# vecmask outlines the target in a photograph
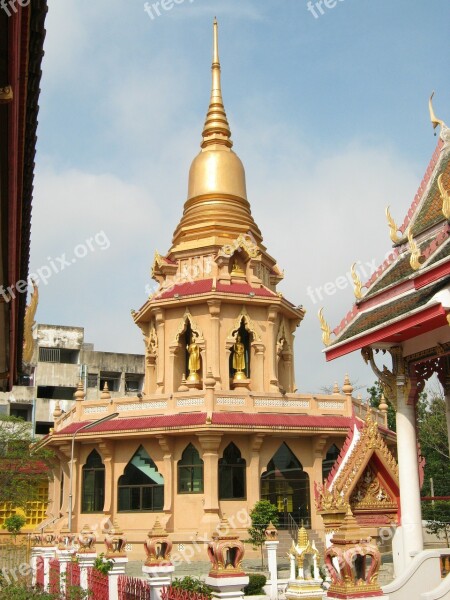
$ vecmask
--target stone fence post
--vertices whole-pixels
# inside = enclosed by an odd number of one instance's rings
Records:
[[[119,600],[118,580],[120,575],[124,575],[126,566],[128,559],[125,549],[127,541],[116,520],[114,521],[113,528],[108,531],[104,541],[106,547],[106,551],[104,559],[105,561],[112,560],[113,562],[111,570],[108,573],[109,600]]]
[[[76,553],[80,568],[80,586],[82,589],[87,591],[89,587],[88,582],[88,569],[93,567],[97,556],[95,544],[96,538],[94,534],[86,524],[78,536],[79,547]]]
[[[278,533],[271,521],[265,532],[266,537],[265,546],[267,550],[268,562],[268,568],[270,575],[270,596],[271,600],[276,600],[278,597],[278,582],[277,559],[277,548],[279,543],[278,538]]]

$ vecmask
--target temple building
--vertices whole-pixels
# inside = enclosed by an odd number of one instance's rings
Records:
[[[250,211],[243,164],[232,149],[231,134],[222,98],[216,20],[214,30],[211,98],[202,135],[201,149],[190,167],[187,200],[168,253],[155,255],[151,274],[160,287],[132,317],[143,334],[145,346],[145,378],[142,392],[132,397],[112,398],[107,385],[99,399],[87,398],[81,381],[75,394],[75,406],[63,415],[57,404],[54,428],[42,443],[54,448],[60,461],[50,487],[48,521],[55,528],[79,531],[85,524],[95,528],[109,518],[118,520],[132,547],[130,556],[140,556],[142,542],[158,516],[179,550],[209,537],[224,514],[243,537],[247,537],[247,514],[258,500],[267,499],[278,507],[282,526],[293,520],[315,530],[324,530],[323,521],[314,508],[314,483],[320,484],[328,475],[346,439],[357,421],[361,427],[369,408],[351,395],[353,390],[348,377],[328,395],[298,394],[294,369],[294,335],[306,312],[290,302],[276,289],[284,274],[263,244],[262,235]],[[388,444],[394,444],[395,436],[387,428],[385,411],[372,415]]]
[[[420,483],[420,458],[418,454],[415,410],[418,396],[431,376],[436,375],[443,387],[446,400],[447,421],[450,441],[450,163],[450,129],[435,115],[430,97],[430,116],[434,127],[441,127],[438,144],[415,197],[402,225],[398,228],[388,208],[386,211],[393,249],[389,257],[364,285],[354,273],[356,304],[333,332],[320,312],[327,361],[332,360],[357,350],[361,351],[364,361],[370,364],[382,386],[385,398],[396,410],[396,419],[400,498],[400,526],[396,531],[393,544],[396,575],[407,574],[417,567],[423,547]]]

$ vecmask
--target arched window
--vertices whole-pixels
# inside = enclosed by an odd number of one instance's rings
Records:
[[[268,500],[278,508],[281,526],[288,526],[288,513],[299,523],[303,520],[306,527],[310,524],[310,502],[309,479],[300,462],[287,445],[283,443],[279,448],[267,465],[267,471],[261,475],[261,499]]]
[[[181,460],[178,463],[178,493],[203,493],[203,461],[200,457],[196,448],[190,443],[183,452]]]
[[[322,481],[328,478],[330,472],[340,453],[340,451],[334,443],[328,450],[325,458],[322,462]]]
[[[219,461],[219,500],[240,499],[246,499],[246,479],[245,475],[246,471],[246,461],[242,459],[240,451],[234,443],[230,443],[224,450],[223,457]]]
[[[82,469],[82,504],[81,513],[103,512],[105,489],[105,467],[99,454],[95,449],[89,455],[85,464]]]
[[[164,503],[164,481],[163,476],[159,473],[155,464],[141,444],[125,468],[124,473],[119,479],[118,484],[118,511],[162,511]]]

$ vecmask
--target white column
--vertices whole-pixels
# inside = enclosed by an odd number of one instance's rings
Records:
[[[245,575],[239,576],[234,576],[213,577],[209,575],[205,578],[205,583],[212,588],[212,598],[216,600],[243,600],[244,596],[243,588],[248,585],[249,577]]]
[[[54,558],[56,549],[55,547],[46,547],[41,554],[44,560],[44,591],[49,591],[50,575],[50,560]]]
[[[38,557],[43,555],[45,548],[39,547],[33,547],[31,550],[31,557],[30,561],[32,572],[32,586],[35,586],[37,582],[37,561]]]
[[[108,574],[109,600],[119,600],[118,580],[120,576],[125,574],[126,565],[128,561],[128,557],[116,557],[112,559],[113,561],[112,567]]]
[[[161,596],[162,588],[170,586],[172,574],[176,568],[172,565],[165,566],[159,565],[152,567],[143,565],[142,572],[148,575],[149,579],[148,581],[151,589],[151,600],[162,600]]]
[[[59,561],[60,565],[60,589],[62,594],[64,594],[66,589],[66,577],[67,567],[68,563],[72,561],[72,552],[68,550],[56,550],[56,556]]]
[[[400,494],[401,516],[401,532],[397,533],[394,545],[394,555],[395,571],[397,578],[410,563],[415,554],[423,550],[423,541],[419,476],[417,439],[414,406],[406,404],[408,399],[405,393],[405,376],[397,376],[397,406],[396,421]]]
[[[291,554],[289,554],[290,564],[290,579],[291,581],[296,579],[297,576],[296,571],[296,559],[295,555]]]
[[[80,587],[84,590],[88,590],[88,569],[93,567],[96,557],[96,553],[89,553],[87,554],[77,554],[77,556],[80,568]]]
[[[267,550],[268,562],[268,568],[270,575],[270,581],[271,585],[270,590],[270,596],[271,600],[277,600],[278,596],[278,586],[277,563],[277,548],[280,541],[265,541],[265,545]]]

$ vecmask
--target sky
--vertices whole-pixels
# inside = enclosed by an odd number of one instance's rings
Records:
[[[301,393],[318,392],[337,381],[342,385],[346,372],[363,394],[376,378],[357,353],[326,363],[317,312],[323,305],[325,317],[333,329],[354,305],[353,287],[332,285],[356,262],[363,282],[392,249],[384,212],[388,204],[396,221],[402,223],[437,143],[428,117],[428,96],[435,89],[434,105],[437,116],[450,122],[450,80],[448,76],[450,3],[446,0],[327,0],[327,4],[297,0],[165,0],[147,14],[142,0],[49,0],[41,90],[32,227],[30,271],[40,274],[40,302],[36,318],[39,323],[84,326],[86,341],[103,351],[144,353],[142,337],[129,312],[142,306],[154,285],[149,275],[155,250],[167,253],[186,200],[189,166],[198,151],[209,98],[213,17],[218,17],[223,95],[235,149],[246,167],[248,197],[267,249],[286,273],[279,289],[292,303],[306,307],[306,316],[296,333],[296,384]]]

